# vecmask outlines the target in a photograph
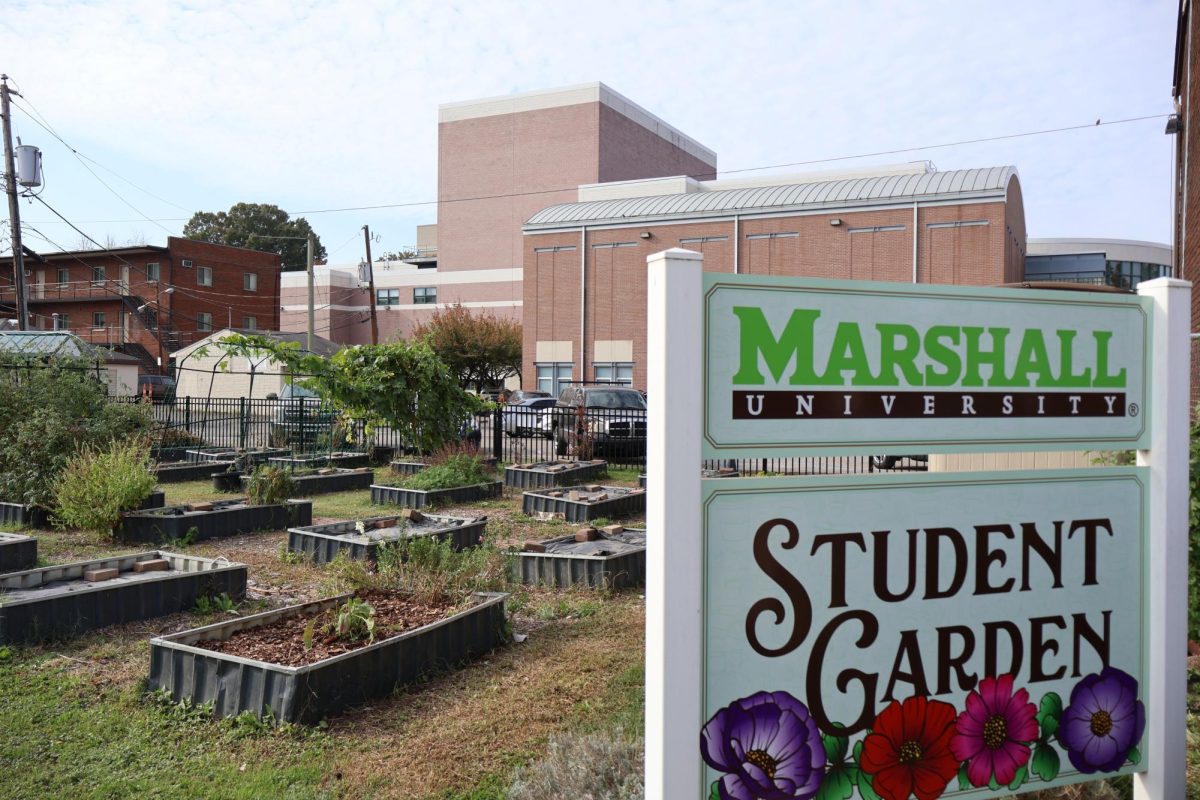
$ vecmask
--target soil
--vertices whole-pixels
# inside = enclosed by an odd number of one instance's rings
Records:
[[[356,650],[371,644],[369,640],[347,641],[327,632],[325,628],[333,624],[336,608],[319,614],[305,614],[286,618],[270,624],[236,632],[229,639],[201,641],[197,646],[222,653],[284,666],[299,667]],[[449,601],[427,603],[417,601],[402,592],[360,592],[355,595],[370,604],[374,610],[375,642],[439,621],[451,615],[455,604]],[[305,650],[303,639],[306,627],[313,617],[319,617],[311,649]]]

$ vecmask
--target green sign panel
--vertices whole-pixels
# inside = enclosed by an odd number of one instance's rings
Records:
[[[813,455],[824,453],[916,454],[1008,449],[1145,448],[1150,336],[1148,298],[1104,293],[920,286],[705,273],[704,454],[705,458]]]
[[[709,480],[703,482],[703,651],[701,755],[706,796],[752,800],[760,797],[829,798],[989,797],[1138,771],[1145,754],[1147,651],[1146,469],[1116,468],[1104,470]],[[1111,375],[1116,361],[1098,368]]]

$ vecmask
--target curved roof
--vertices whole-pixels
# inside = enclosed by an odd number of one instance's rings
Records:
[[[543,209],[528,220],[523,229],[530,231],[585,225],[701,218],[734,214],[772,213],[895,204],[917,200],[926,201],[959,200],[1004,197],[1010,180],[1018,173],[1014,165],[902,175],[891,175],[816,182],[559,204]]]

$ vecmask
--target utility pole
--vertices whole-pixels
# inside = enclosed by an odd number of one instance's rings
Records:
[[[17,314],[19,330],[27,330],[28,315],[24,266],[24,256],[22,246],[16,176],[11,129],[10,90],[7,84],[8,76],[0,73],[0,116],[3,122],[5,173],[5,191],[7,195],[11,226],[11,239]]]
[[[313,353],[313,340],[315,325],[314,296],[314,235],[311,231],[307,237],[307,254],[306,258],[307,268],[308,307],[307,312],[307,350]]]
[[[371,345],[378,345],[378,331],[376,311],[376,299],[373,275],[373,268],[369,227],[365,224],[363,228],[366,254],[366,265],[369,287],[369,301],[371,328]]]

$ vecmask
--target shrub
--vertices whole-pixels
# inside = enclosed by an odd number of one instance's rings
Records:
[[[191,433],[186,428],[165,426],[158,430],[157,446],[161,448],[203,446],[205,443],[203,439]]]
[[[611,733],[565,734],[551,738],[547,754],[543,759],[518,770],[507,796],[509,800],[539,800],[550,797],[568,797],[580,800],[641,800],[644,796],[644,766],[643,739],[625,737],[619,729]]]
[[[54,488],[54,503],[56,516],[60,524],[103,534],[110,534],[119,521],[121,512],[136,508],[149,496],[157,482],[150,468],[150,444],[144,437],[122,441],[114,440],[105,449],[87,445],[68,461],[58,478]]]
[[[47,362],[23,362],[0,356],[0,498],[10,502],[51,507],[54,501],[54,488],[59,475],[73,456],[87,446],[101,447],[113,440],[150,432],[152,420],[148,407],[140,404],[115,403],[107,399],[104,386],[96,379],[94,370],[87,362],[64,359]]]
[[[450,456],[440,463],[434,464],[404,480],[401,484],[406,488],[427,491],[479,484],[489,480],[488,473],[477,456],[459,454]]]
[[[418,601],[431,603],[440,601],[465,602],[473,592],[505,591],[512,582],[512,556],[499,550],[488,540],[481,542],[479,547],[456,551],[449,540],[438,541],[428,535],[404,540],[378,548],[376,572],[369,572],[365,562],[338,558],[332,564],[338,582],[337,590],[348,588],[387,591],[403,591],[411,594]]]
[[[296,484],[290,472],[283,468],[267,466],[261,466],[250,475],[247,484],[247,494],[249,505],[268,505],[282,503],[298,491]]]

